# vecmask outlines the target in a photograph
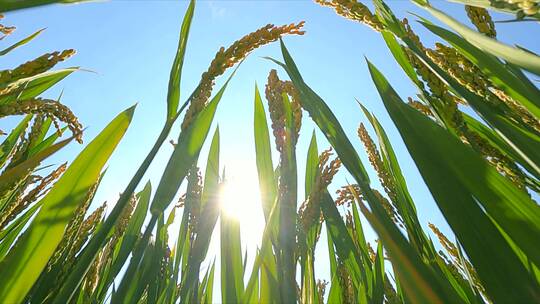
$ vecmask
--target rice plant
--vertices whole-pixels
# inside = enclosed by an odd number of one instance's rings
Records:
[[[65,60],[74,54],[74,50],[65,50],[61,52],[47,53],[37,58],[24,63],[10,70],[0,71],[0,117],[15,115],[25,115],[18,124],[5,138],[1,145],[0,153],[1,181],[1,212],[0,225],[2,233],[2,258],[7,256],[18,237],[41,207],[43,202],[42,198],[51,190],[53,185],[66,171],[66,163],[49,169],[45,166],[40,166],[41,161],[63,147],[73,139],[81,142],[82,127],[77,118],[70,109],[57,100],[40,99],[39,95],[76,70],[72,68],[50,71],[57,63]],[[11,45],[0,52],[3,56],[26,44],[38,36],[44,30],[40,30],[26,38]],[[0,25],[0,30],[5,40],[16,28],[12,26]],[[59,142],[56,141],[68,127],[72,131],[72,137]]]
[[[17,126],[4,138],[0,151],[0,299],[7,303],[500,303],[536,303],[540,301],[539,271],[540,259],[540,209],[535,199],[540,189],[540,91],[529,75],[540,75],[540,56],[497,40],[497,28],[488,10],[503,11],[520,22],[539,18],[536,1],[467,1],[463,11],[476,29],[464,25],[426,1],[412,0],[448,28],[419,17],[419,24],[441,39],[432,47],[424,44],[407,19],[398,19],[383,0],[373,0],[374,10],[355,0],[315,0],[321,6],[380,33],[397,63],[418,89],[417,96],[402,99],[377,67],[367,60],[369,72],[384,105],[454,236],[446,236],[435,224],[422,225],[395,150],[381,122],[362,104],[357,105],[371,126],[359,124],[356,138],[349,138],[328,104],[305,81],[282,37],[303,35],[303,22],[280,26],[266,25],[219,50],[191,94],[180,105],[182,69],[196,3],[191,0],[184,16],[170,76],[162,131],[116,202],[101,204],[94,211],[89,208],[105,173],[104,167],[134,118],[135,105],[118,114],[71,162],[52,168],[44,165],[47,158],[74,140],[81,141],[82,127],[75,115],[58,100],[43,99],[39,95],[78,69],[48,70],[75,53],[71,50],[46,54],[10,70],[0,71],[0,116],[25,115]],[[226,213],[221,204],[228,179],[220,160],[220,130],[212,127],[215,113],[229,82],[234,80],[234,69],[222,87],[214,93],[215,80],[240,64],[255,49],[279,40],[283,59],[268,58],[277,68],[263,73],[268,75],[263,94],[254,87],[254,147],[265,227],[250,270],[242,248],[239,220]],[[181,130],[157,187],[141,180],[174,127]],[[302,116],[309,116],[327,141],[322,141],[312,133],[307,155],[297,154],[298,139],[307,131],[302,129]],[[315,276],[320,260],[315,251],[322,246],[329,254],[329,282]],[[5,2],[0,8],[5,11],[43,4],[49,1]],[[364,166],[352,140],[362,142],[371,167]],[[352,175],[351,183],[336,185],[335,176],[341,169]],[[37,37],[40,31],[0,52],[1,57]],[[219,232],[219,253],[209,249],[215,230]],[[364,234],[369,225],[379,238],[370,244]],[[199,154],[211,131],[209,155]],[[370,180],[368,170],[375,170],[381,189]],[[0,25],[2,35],[9,35],[15,28]],[[65,129],[71,130],[71,137],[60,140]],[[298,161],[305,162],[305,172],[298,172]],[[329,185],[339,186],[336,193],[329,192]],[[305,185],[299,185],[299,176],[304,176]],[[329,147],[319,148],[321,142],[328,142]],[[319,242],[325,232],[327,244]],[[214,283],[219,275],[220,286]]]

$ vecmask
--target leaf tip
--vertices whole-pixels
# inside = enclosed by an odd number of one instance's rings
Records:
[[[130,122],[134,114],[136,108],[138,104],[138,102],[135,103],[135,104],[124,111],[125,115],[129,117]]]

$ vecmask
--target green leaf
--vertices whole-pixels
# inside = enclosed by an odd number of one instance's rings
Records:
[[[442,81],[446,83],[451,91],[457,95],[465,99],[468,103],[483,120],[501,136],[505,141],[509,145],[526,161],[528,165],[536,171],[540,173],[540,136],[527,128],[524,128],[513,120],[500,110],[486,103],[484,99],[473,93],[459,83],[439,67],[430,59],[409,39],[405,38],[406,43],[410,48]]]
[[[220,137],[219,126],[217,126],[212,139],[208,156],[205,173],[201,205],[201,210],[206,210],[210,208],[217,207],[215,206],[208,205],[206,204],[214,199],[217,194],[219,197],[219,177],[220,165],[219,161],[220,149]]]
[[[80,70],[77,68],[69,68],[58,70],[45,72],[31,77],[20,79],[10,85],[18,87],[13,92],[0,96],[0,104],[6,104],[20,100],[25,100],[33,98],[41,94],[66,77],[75,71]]]
[[[19,123],[9,134],[4,140],[0,146],[0,167],[2,167],[5,163],[11,154],[14,148],[18,141],[24,133],[27,127],[30,120],[32,119],[33,115],[26,115]]]
[[[241,246],[240,233],[240,226],[238,220],[232,217],[227,216],[225,213],[221,212],[220,220],[221,260],[221,287],[222,303],[238,303],[243,297],[244,290],[243,277],[243,270]]]
[[[150,279],[159,268],[155,267],[156,258],[159,259],[159,255],[157,255],[159,250],[154,244],[147,243],[145,246],[141,247],[142,253],[135,252],[132,254],[141,254],[142,258],[141,263],[138,265],[137,270],[133,275],[127,278],[123,276],[123,280],[129,280],[128,288],[125,294],[120,298],[118,298],[118,293],[114,294],[111,299],[111,303],[133,304],[137,303],[146,289]]]
[[[308,151],[306,163],[305,182],[305,197],[307,198],[310,194],[312,190],[311,190],[315,183],[319,162],[317,142],[315,131],[313,131],[309,147],[308,146]]]
[[[43,199],[42,208],[26,231],[0,265],[1,282],[0,287],[0,296],[4,301],[18,303],[22,301],[46,265],[63,236],[65,228],[79,204],[84,200],[87,192],[97,180],[103,167],[127,129],[130,123],[135,108],[131,107],[117,116],[78,156],[50,191]]]
[[[205,287],[205,292],[202,298],[203,298],[203,303],[209,304],[213,303],[213,288],[214,284],[215,264],[215,259],[212,264],[208,279],[206,289]]]
[[[279,209],[278,200],[275,198],[271,209],[263,232],[260,253],[261,261],[260,296],[259,303],[279,303],[280,298],[279,293],[278,271],[277,267],[276,258],[272,250],[272,241],[275,234],[276,228],[279,224]]]
[[[309,227],[302,227],[301,232],[297,237],[300,249],[301,267],[303,277],[302,280],[302,301],[306,302],[319,303],[319,295],[317,289],[315,277],[315,267],[314,263],[315,259],[315,249],[320,233],[322,225],[319,221],[315,220]],[[305,178],[305,196],[306,200],[310,196],[312,189],[315,185],[318,172],[318,168],[319,162],[317,142],[315,134],[315,131],[313,131],[309,147],[306,161]],[[317,204],[320,202],[311,201],[310,204]],[[320,213],[320,210],[316,210],[315,213]],[[305,234],[305,238],[301,237]]]
[[[374,288],[372,298],[373,303],[383,303],[384,295],[385,274],[384,261],[384,256],[382,242],[379,241],[376,255],[375,260],[373,272],[375,281],[374,284]]]
[[[193,17],[195,5],[195,1],[191,0],[188,9],[187,9],[182,23],[177,51],[170,73],[169,84],[167,96],[167,120],[171,120],[176,116],[180,98],[180,86],[183,62],[189,34],[191,23]]]
[[[258,301],[259,276],[259,272],[262,261],[260,252],[256,252],[255,260],[246,286],[241,303],[257,303]]]
[[[330,284],[330,288],[328,298],[328,303],[342,303],[342,297],[341,299],[342,291],[339,280],[339,275],[337,271],[337,262],[334,245],[331,234],[327,233],[327,242],[330,264],[330,275],[331,279]]]
[[[370,280],[372,275],[368,267],[371,267],[371,262],[363,228],[358,211],[356,205],[353,204],[351,207],[353,215],[353,218],[356,235],[357,243],[360,250],[360,254],[363,260],[364,265],[369,266],[365,269],[366,271],[367,279]]]
[[[220,209],[219,202],[221,189],[219,185],[219,163],[220,143],[219,128],[216,128],[212,141],[209,152],[206,169],[202,197],[201,202],[193,202],[195,204],[199,204],[200,212],[200,216],[205,220],[198,223],[195,229],[197,235],[196,239],[192,241],[190,255],[188,258],[187,273],[183,279],[184,285],[181,289],[181,299],[185,301],[190,292],[197,292],[191,287],[195,287],[194,282],[198,280],[201,264],[204,260],[207,254],[213,232],[219,215]],[[187,197],[184,211],[184,215],[190,210],[192,202],[187,201]]]
[[[509,302],[507,301],[532,302],[538,287],[531,279],[528,273],[496,227],[478,205],[482,204],[488,214],[532,257],[540,256],[533,240],[539,238],[538,219],[538,207],[521,191],[517,189],[505,178],[500,175],[479,156],[446,131],[421,114],[404,104],[383,76],[372,64],[368,62],[372,77],[387,109],[403,138],[410,152],[444,216],[460,240],[490,295],[494,301]]]
[[[33,216],[37,212],[41,206],[41,200],[40,200],[26,211],[23,215],[16,218],[16,219],[0,232],[0,261],[2,261],[5,256],[22,231],[25,226]]]
[[[0,52],[0,56],[3,56],[7,54],[13,50],[31,41],[32,40],[44,31],[46,29],[40,29],[40,30],[21,40],[5,49],[1,51]]]
[[[16,179],[22,175],[27,173],[27,171],[33,169],[39,165],[43,160],[55,153],[64,147],[73,140],[74,137],[71,137],[46,148],[30,157],[23,162],[3,172],[0,176],[0,184],[6,184]]]
[[[326,103],[308,86],[304,82],[297,68],[285,47],[284,42],[280,40],[282,52],[285,60],[286,65],[275,60],[271,60],[283,67],[287,72],[295,87],[299,92],[301,97],[302,107],[306,110],[333,147],[338,155],[350,155],[350,158],[342,160],[349,171],[354,175],[360,177],[363,183],[369,183],[369,178],[367,172],[354,148],[347,137],[341,125]]]
[[[263,104],[257,86],[255,87],[254,124],[255,148],[260,191],[261,195],[261,201],[264,214],[267,221],[272,205],[274,202],[276,186],[271,151],[270,140],[266,116]]]
[[[393,34],[385,30],[381,34],[391,52],[396,60],[403,70],[407,75],[416,85],[420,86],[420,82],[413,66],[408,59],[408,58],[403,49]]]
[[[151,184],[149,180],[141,192],[136,195],[138,200],[137,205],[130,219],[124,235],[121,240],[119,250],[111,267],[110,273],[110,277],[113,278],[118,274],[127,259],[140,235],[140,232],[147,214],[151,193]]]
[[[422,261],[398,229],[391,221],[386,212],[370,189],[366,172],[357,154],[341,128],[339,123],[326,104],[311,88],[305,84],[292,58],[282,41],[281,46],[286,65],[280,64],[288,73],[295,86],[299,90],[303,108],[307,110],[312,118],[323,132],[336,151],[343,164],[353,176],[365,195],[372,210],[373,214],[364,209],[362,211],[366,216],[375,230],[382,239],[390,255],[396,262],[396,272],[400,275],[410,297],[419,302],[439,303],[448,302],[455,302],[459,299],[449,288],[447,284],[438,280]]]
[[[176,194],[183,180],[192,166],[197,160],[201,149],[209,132],[217,107],[230,80],[234,74],[233,73],[207,106],[199,113],[189,126],[189,127],[180,133],[178,142],[167,164],[160,181],[150,208],[153,215],[158,214],[168,206]]]
[[[2,0],[0,3],[0,12],[5,12],[22,9],[27,8],[44,5],[56,3],[74,3],[88,1],[90,0]]]
[[[365,274],[362,270],[361,264],[362,266],[361,258],[348,231],[330,194],[326,191],[323,195],[323,199],[321,201],[321,207],[324,217],[328,234],[330,235],[335,247],[337,255],[340,259],[346,265],[352,279],[355,287],[359,289],[358,296],[361,297],[367,297],[367,279]],[[367,298],[364,298],[362,303],[367,303]]]

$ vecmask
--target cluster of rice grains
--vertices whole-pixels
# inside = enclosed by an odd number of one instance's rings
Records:
[[[18,115],[29,114],[42,115],[51,119],[59,134],[61,133],[61,127],[58,121],[65,123],[71,131],[79,143],[82,143],[82,127],[77,118],[70,109],[58,101],[47,99],[39,98],[35,96],[21,99],[29,83],[33,80],[37,80],[57,64],[69,58],[75,54],[75,50],[68,49],[60,52],[58,51],[44,54],[32,60],[26,62],[13,69],[4,70],[0,70],[0,112],[0,118],[12,115]],[[13,32],[16,28],[0,25],[0,32],[4,34],[1,39]]]
[[[278,78],[276,70],[271,70],[269,74],[265,90],[265,95],[267,100],[271,122],[271,126],[275,140],[275,144],[280,156],[279,165],[281,173],[278,182],[278,200],[282,203],[281,208],[296,209],[296,197],[293,181],[289,179],[289,175],[294,157],[290,152],[294,153],[301,126],[302,113],[301,102],[298,92],[290,81],[282,81]]]
[[[464,281],[464,277],[470,278],[471,283],[475,286],[484,297],[488,299],[485,288],[482,285],[474,268],[468,260],[464,259],[459,251],[458,246],[448,239],[446,235],[440,231],[438,227],[429,222],[428,226],[436,237],[444,250],[444,253],[441,249],[438,253],[441,258],[447,266],[456,280]]]
[[[320,204],[322,200],[322,195],[332,181],[332,180],[339,170],[342,162],[337,158],[329,160],[333,153],[331,147],[320,154],[317,170],[313,187],[309,195],[299,208],[299,215],[300,223],[304,231],[306,231],[314,224],[318,222],[322,222],[322,215],[320,211]]]
[[[7,201],[6,205],[0,214],[0,230],[4,229],[9,223],[26,210],[26,208],[35,202],[49,191],[55,181],[62,175],[68,165],[65,163],[56,168],[50,173],[44,177],[36,175],[31,176],[27,179],[26,184],[27,189],[21,189],[15,193],[12,193],[10,187],[6,189],[2,186],[3,191],[7,190],[11,195],[16,194],[11,200]]]
[[[275,139],[276,147],[279,152],[283,154],[285,142],[290,141],[292,145],[295,145],[300,132],[302,115],[299,95],[291,81],[282,81],[278,78],[276,70],[271,70],[269,74],[265,90],[265,95],[268,101],[270,116],[272,123],[272,128]],[[291,96],[290,105],[292,114],[294,129],[287,133],[287,120],[285,107],[285,103],[289,102],[286,96]],[[287,134],[291,134],[289,139]]]
[[[355,0],[315,0],[315,2],[323,6],[329,7],[334,9],[338,15],[340,15],[348,19],[360,22],[365,24],[377,31],[381,31],[383,28],[383,26],[376,16],[372,14],[368,7],[362,3]]]
[[[375,4],[379,9],[376,14],[371,12],[367,6],[355,0],[313,0],[323,6],[333,8],[337,14],[351,20],[368,26],[376,31],[391,34],[398,39],[399,46],[418,77],[410,77],[420,92],[415,99],[408,97],[409,105],[441,126],[471,148],[526,195],[540,190],[536,180],[529,174],[531,169],[523,167],[519,159],[509,155],[509,150],[501,146],[486,136],[477,124],[490,129],[490,124],[476,119],[466,114],[469,106],[474,104],[463,97],[472,95],[458,94],[436,70],[432,68],[431,63],[437,66],[458,84],[478,97],[475,101],[483,101],[492,112],[505,117],[518,129],[540,135],[540,122],[535,115],[526,108],[521,100],[513,100],[511,91],[505,91],[500,83],[494,81],[492,75],[485,74],[482,66],[473,62],[456,48],[444,43],[436,42],[434,48],[426,47],[414,31],[406,18],[400,21],[393,16],[389,8],[383,5]],[[460,253],[461,247],[451,242],[433,224],[428,225],[445,250],[434,256],[426,253],[432,250],[426,246],[427,235],[422,229],[414,208],[409,209],[401,178],[388,171],[389,160],[381,158],[381,153],[388,157],[382,143],[379,151],[362,123],[358,130],[358,134],[367,152],[369,161],[377,173],[386,197],[376,190],[372,189],[374,195],[380,202],[396,225],[405,230],[410,241],[424,259],[432,261],[437,260],[444,264],[456,281],[460,284],[473,286],[486,302],[491,302],[490,297],[471,262]],[[496,39],[497,33],[494,22],[486,9],[473,6],[464,0],[465,12],[478,32],[492,39]],[[525,15],[531,16],[538,13],[538,1],[488,1],[492,8],[502,8],[501,3],[507,4],[508,11],[522,10]],[[351,184],[340,188],[337,192],[336,204],[352,206],[355,201],[365,199],[359,185]],[[349,211],[345,221],[347,227],[354,236],[355,224],[353,216]],[[346,290],[349,283],[349,273],[338,271],[342,285]],[[375,252],[370,248],[370,257],[374,260]],[[396,294],[390,290],[384,295]],[[516,75],[521,72],[516,68]],[[393,53],[400,50],[391,49]],[[387,298],[388,303],[393,302]]]
[[[15,115],[34,114],[46,116],[51,119],[55,126],[60,136],[61,134],[61,127],[57,120],[66,123],[78,142],[82,144],[82,126],[79,122],[78,119],[68,107],[54,100],[39,98],[32,98],[30,99],[22,100],[17,102],[0,105],[0,117]]]
[[[75,50],[71,49],[68,49],[61,52],[57,51],[51,53],[47,53],[40,56],[32,60],[26,62],[15,68],[16,69],[0,71],[0,83],[4,83],[13,82],[20,79],[29,77],[45,72],[49,70],[57,64],[70,58],[75,54]]]
[[[538,14],[540,9],[540,5],[538,0],[494,0],[489,3],[494,7],[504,9],[519,10],[520,13],[524,15],[530,16]]]
[[[492,38],[496,37],[496,33],[495,26],[493,22],[491,17],[486,9],[484,8],[467,5],[466,4],[465,8],[467,15],[472,23],[474,24],[478,31]]]
[[[228,48],[221,47],[212,61],[207,71],[202,74],[201,79],[197,88],[191,98],[190,104],[182,123],[182,129],[186,129],[194,118],[206,105],[211,95],[216,78],[224,73],[228,69],[241,61],[252,51],[262,46],[278,40],[282,35],[303,35],[304,31],[299,30],[303,27],[304,22],[280,26],[276,26],[269,24],[247,35],[236,41]]]
[[[49,132],[54,128],[59,138],[64,128],[69,128],[76,140],[82,144],[82,126],[76,116],[69,108],[58,101],[39,97],[38,94],[56,83],[50,79],[56,71],[49,71],[58,64],[66,60],[75,54],[75,50],[68,49],[43,54],[32,60],[23,63],[12,69],[0,70],[0,118],[16,115],[24,115],[19,124],[2,143],[0,158],[0,167],[2,174],[16,170],[24,170],[0,184],[0,231],[5,234],[18,231],[20,224],[25,225],[40,207],[41,200],[55,185],[67,168],[67,162],[56,166],[38,168],[41,164],[30,159],[53,144],[57,137]],[[67,270],[75,261],[75,257],[80,251],[101,222],[104,216],[105,205],[96,209],[91,215],[84,219],[97,185],[88,191],[86,199],[79,207],[68,225],[63,239],[39,279],[53,285],[67,275]],[[28,42],[38,35],[40,31],[1,51],[4,55]],[[0,40],[4,39],[14,31],[16,27],[0,25]],[[36,287],[34,294],[39,297],[49,292],[42,287]],[[2,254],[3,256],[8,248],[4,248]]]
[[[362,122],[358,129],[358,136],[363,143],[368,155],[368,158],[372,166],[375,170],[379,178],[379,180],[385,192],[390,199],[390,201],[383,196],[378,190],[372,189],[375,195],[390,217],[398,226],[403,227],[403,220],[398,212],[396,207],[397,197],[396,185],[389,171],[385,167],[376,145],[368,133]]]
[[[467,101],[453,94],[445,83],[407,46],[401,47],[423,81],[418,83],[425,98],[421,101],[410,100],[409,104],[427,116],[432,118],[436,117],[457,134],[463,142],[472,146],[502,174],[506,176],[520,188],[525,190],[526,185],[535,186],[532,184],[528,184],[526,176],[518,166],[501,151],[467,126],[459,105],[467,106]],[[424,46],[405,17],[401,22],[406,38],[413,42],[416,47],[463,86],[480,97],[487,102],[503,110],[508,117],[518,123],[540,132],[540,122],[529,112],[502,90],[493,84],[477,67],[454,48],[441,43],[435,43],[435,49],[431,49]],[[322,5],[332,7],[341,15],[351,20],[363,23],[378,31],[384,29],[376,17],[366,6],[355,0],[335,0],[330,2],[319,0],[314,1]],[[466,5],[466,11],[471,21],[481,33],[491,37],[496,37],[495,25],[486,9]],[[352,11],[353,9],[356,13],[344,13]]]

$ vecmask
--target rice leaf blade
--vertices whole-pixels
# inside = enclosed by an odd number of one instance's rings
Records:
[[[268,126],[264,108],[257,85],[255,88],[254,115],[254,129],[256,160],[258,175],[262,206],[266,221],[268,221],[269,214],[274,201],[276,184],[275,186],[274,168],[272,160],[270,140]]]
[[[476,197],[489,212],[495,210],[491,215],[497,220],[505,221],[504,229],[513,228],[512,236],[531,237],[535,239],[538,235],[537,224],[530,222],[530,217],[538,214],[534,207],[515,191],[508,181],[455,138],[427,118],[404,104],[383,76],[372,64],[368,62],[372,78],[391,117],[396,124],[410,152],[443,214],[461,242],[484,283],[494,300],[507,301],[519,299],[526,302],[535,298],[535,286],[526,270],[491,221],[478,206],[470,191],[474,191]],[[518,199],[521,203],[514,203],[519,212],[497,201],[505,193],[511,195],[506,203]],[[530,210],[533,214],[523,214],[522,210]],[[490,199],[496,199],[495,203],[485,199],[488,195]],[[523,235],[522,231],[527,231],[530,235]],[[535,249],[524,243],[531,251]],[[468,173],[471,177],[463,181]],[[470,230],[479,232],[471,235]],[[494,268],[490,265],[500,265]]]
[[[30,226],[3,261],[0,270],[2,281],[0,285],[0,298],[8,302],[21,302],[36,280],[62,238],[66,226],[74,211],[84,198],[87,192],[99,177],[102,168],[123,136],[129,125],[135,108],[131,107],[117,116],[79,155],[58,181],[53,188],[43,199],[43,206]],[[33,254],[39,251],[39,255]]]
[[[167,98],[167,120],[172,120],[176,116],[180,98],[180,86],[183,62],[191,24],[194,13],[195,5],[195,1],[191,0],[184,16],[181,28],[178,46],[175,58],[171,68]]]

